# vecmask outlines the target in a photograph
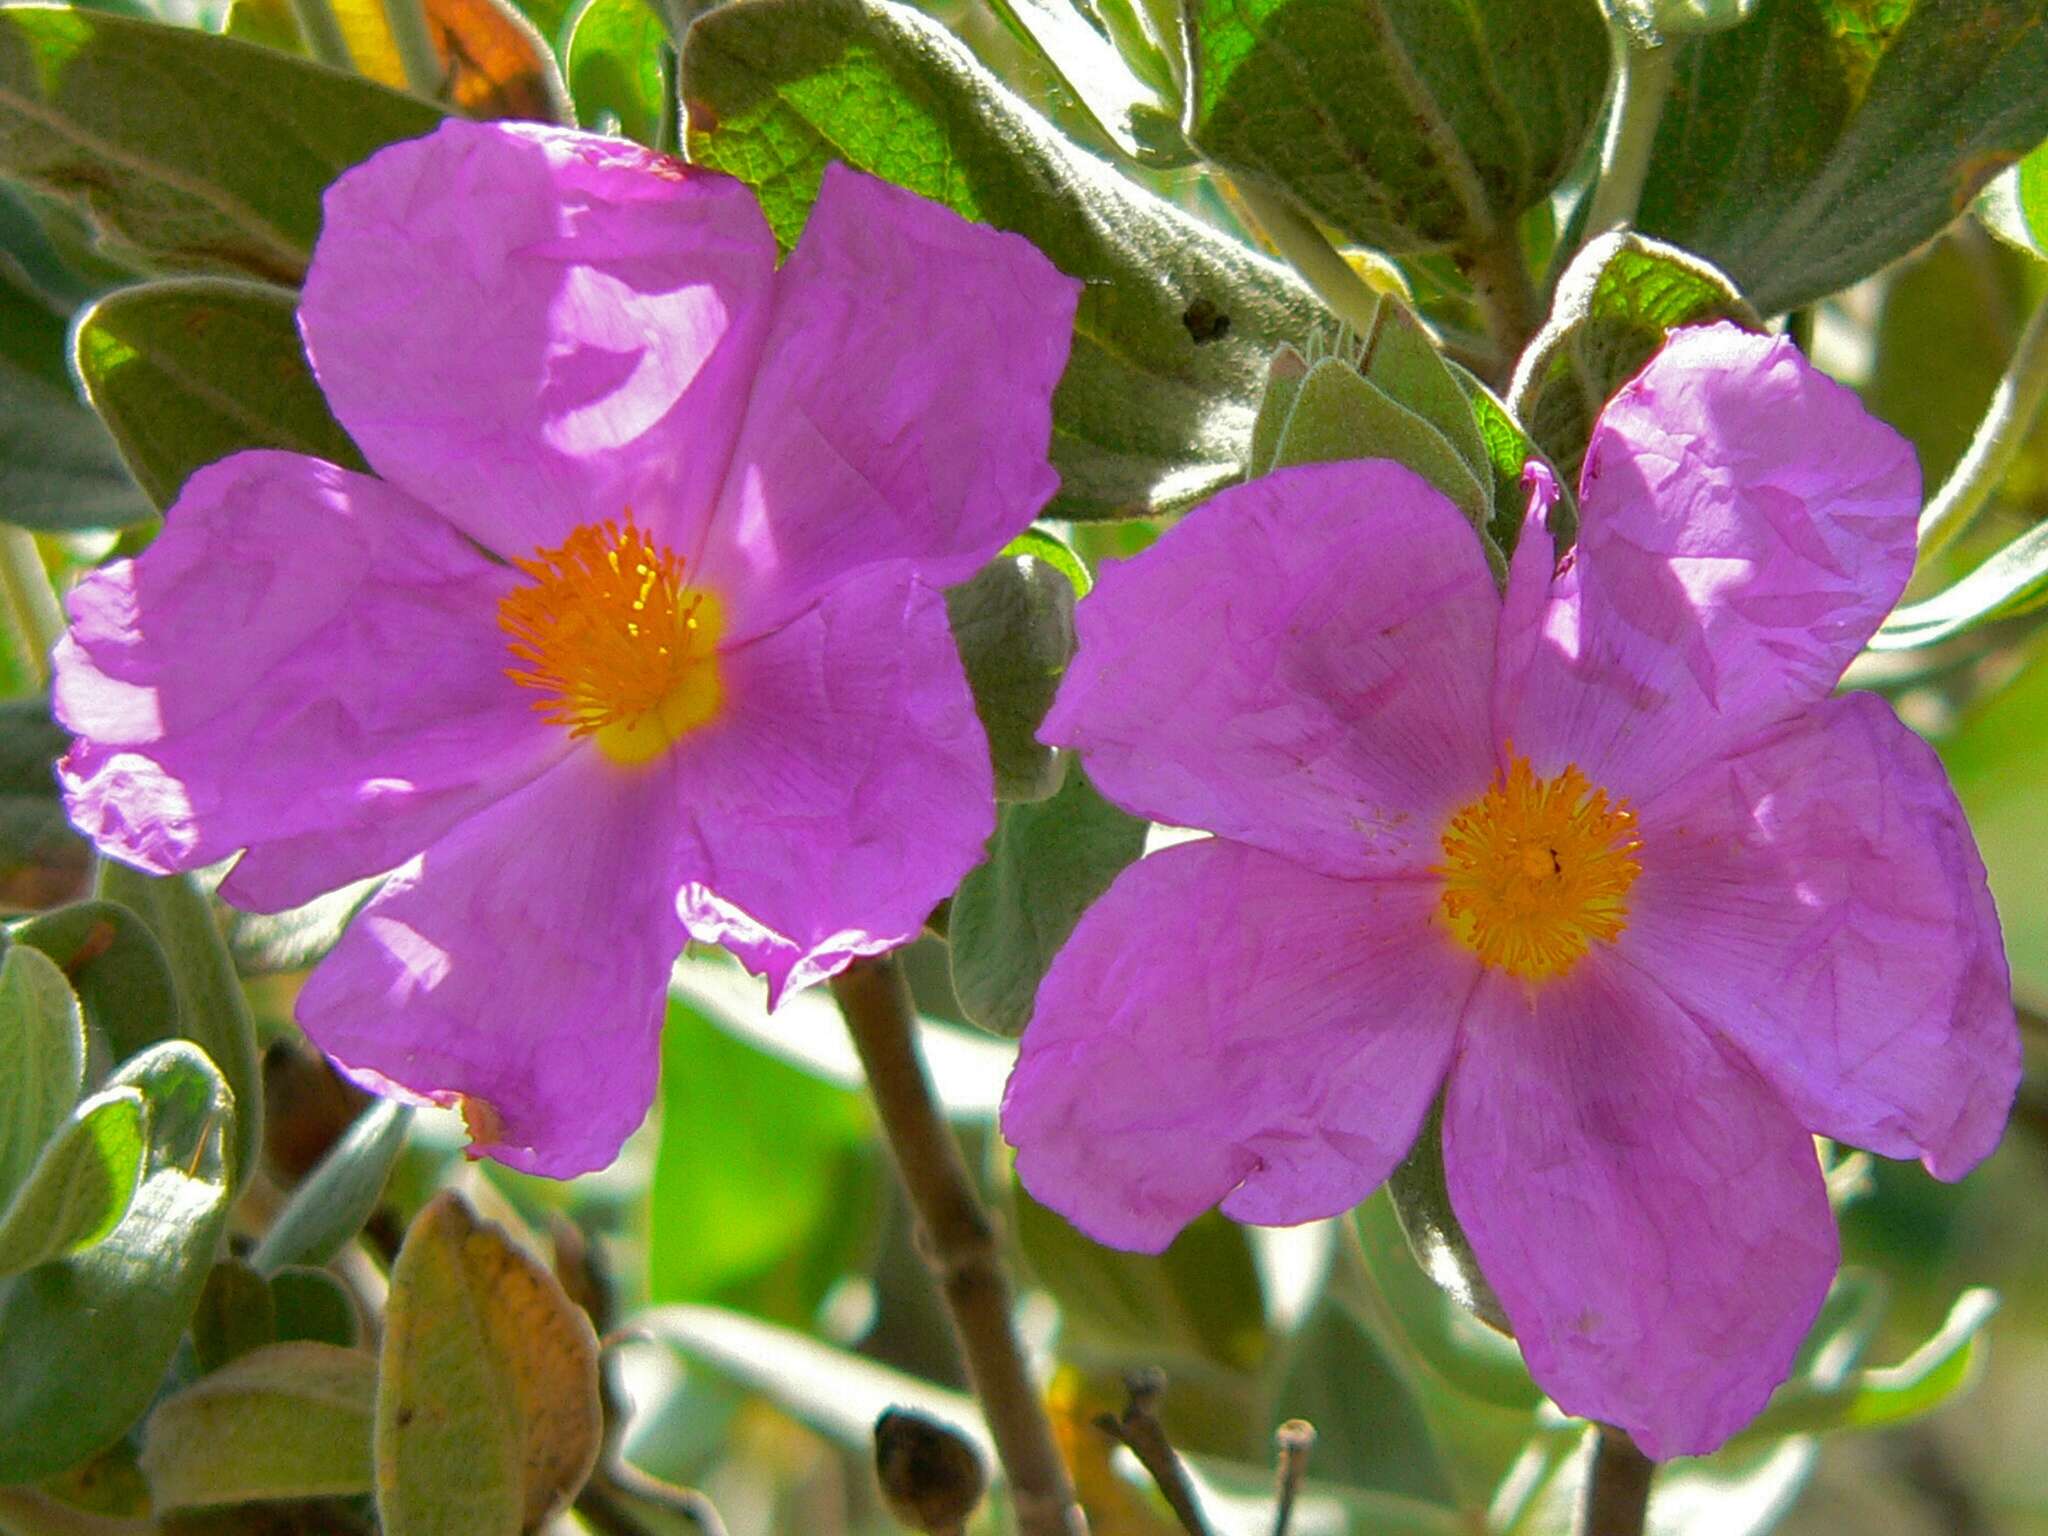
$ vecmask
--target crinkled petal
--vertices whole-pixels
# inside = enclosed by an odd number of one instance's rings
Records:
[[[685,738],[678,750],[682,919],[695,939],[724,945],[771,982],[771,997],[828,977],[852,960],[914,939],[934,907],[981,858],[994,824],[991,762],[940,595],[900,564],[863,571],[784,627],[721,654],[724,712],[718,721]]]
[[[239,454],[195,473],[147,552],[91,573],[70,593],[71,628],[55,652],[55,710],[77,739],[60,769],[73,821],[108,854],[157,873],[200,867],[250,847],[223,890],[236,904],[274,910],[404,862],[460,819],[531,778],[560,756],[567,740],[537,719],[528,694],[505,676],[508,658],[494,610],[511,577],[439,518],[383,483],[300,455],[265,451]]]
[[[1621,1425],[1654,1458],[1710,1452],[1753,1417],[1785,1376],[1835,1274],[1839,1249],[1814,1146],[1788,1110],[1740,1055],[1710,1039],[1652,985],[1621,962],[1586,960],[1570,975],[1534,989],[1489,970],[1467,1010],[1446,1101],[1445,1154],[1451,1203],[1511,1321],[1533,1377],[1568,1413]]]
[[[389,147],[341,177],[326,193],[324,225],[305,283],[300,318],[313,368],[336,414],[377,471],[507,558],[558,544],[574,526],[627,515],[680,551],[696,541],[725,474],[767,320],[776,247],[751,193],[740,183],[612,139],[527,123],[475,123],[453,117],[431,135]]]
[[[1597,784],[1640,801],[1699,764],[1825,696],[1901,593],[1913,562],[1920,479],[1909,445],[1864,411],[1854,394],[1812,368],[1788,339],[1753,335],[1726,324],[1677,332],[1648,366],[1607,405],[1593,433],[1582,473],[1579,540],[1554,577],[1534,560],[1518,562],[1513,581],[1549,580],[1539,640],[1519,662],[1504,654],[1501,674],[1520,681],[1500,702],[1500,732],[1546,776],[1575,761]],[[1503,646],[1527,646],[1521,626],[1503,628]]]
[[[1288,468],[1218,494],[1143,554],[1108,569],[1077,613],[1079,648],[1039,736],[1081,751],[1094,784],[1115,803],[1158,822],[1204,828],[1341,877],[1420,870],[1435,861],[1446,817],[1485,788],[1493,770],[1487,709],[1499,602],[1477,535],[1451,503],[1409,470],[1384,460]]]
[[[1891,1156],[1918,1157],[1940,1178],[1957,1179],[1990,1152],[2002,1132],[2020,1077],[2020,1049],[2000,928],[1969,828],[1933,752],[1871,694],[1835,698],[1735,757],[1707,766],[1641,809],[1642,867],[1620,948],[1702,1024],[1738,1044],[1810,1130]]]
[[[1029,523],[1059,484],[1047,460],[1053,390],[1067,359],[1080,283],[1061,274],[1026,240],[964,220],[942,206],[836,164],[829,167],[805,231],[776,280],[774,317],[719,512],[703,554],[709,581],[726,596],[735,634],[754,633],[798,611],[844,572],[872,563],[907,559],[936,587],[965,580]]]
[[[1182,844],[1134,864],[1085,915],[1043,981],[1005,1097],[1001,1123],[1026,1189],[1101,1243],[1157,1252],[1193,1217],[1217,1203],[1236,1220],[1285,1225],[1333,1215],[1360,1203],[1408,1150],[1442,1078],[1460,1009],[1477,969],[1432,920],[1440,896],[1432,882],[1335,880],[1246,845],[1218,839]]]
[[[651,831],[670,815],[678,784],[670,762],[624,771],[589,749],[573,753],[547,774],[459,827],[394,877],[356,919],[301,992],[296,1016],[310,1038],[368,1086],[417,1100],[462,1105],[476,1141],[472,1151],[536,1173],[563,1178],[607,1166],[653,1102],[667,975],[684,937],[673,910],[676,869]]]

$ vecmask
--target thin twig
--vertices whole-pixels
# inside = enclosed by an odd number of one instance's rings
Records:
[[[1288,1536],[1295,1504],[1316,1436],[1313,1425],[1302,1419],[1290,1419],[1279,1426],[1275,1434],[1277,1453],[1275,1519],[1272,1536]]]
[[[1012,1292],[998,1252],[993,1224],[975,1191],[961,1153],[941,1115],[915,1039],[911,998],[900,964],[894,957],[858,960],[831,983],[869,1083],[883,1129],[922,1233],[923,1245],[958,1336],[968,1371],[1008,1481],[1021,1536],[1085,1536],[1087,1525],[1012,1324]]]
[[[1098,1415],[1094,1422],[1100,1430],[1132,1451],[1151,1477],[1188,1536],[1211,1536],[1204,1514],[1186,1472],[1154,1410],[1165,1391],[1166,1377],[1155,1367],[1130,1373],[1126,1378],[1129,1401],[1121,1417],[1106,1413]]]
[[[1588,1479],[1581,1536],[1642,1536],[1656,1464],[1642,1453],[1624,1431],[1609,1425],[1598,1425],[1592,1463]]]
[[[417,95],[439,100],[446,81],[446,71],[435,43],[423,0],[384,0],[384,16],[409,89]]]

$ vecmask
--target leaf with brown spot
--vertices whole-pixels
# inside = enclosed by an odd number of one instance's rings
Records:
[[[497,1226],[479,1222],[457,1195],[444,1192],[416,1218],[394,1267],[380,1368],[374,1432],[376,1499],[385,1536],[509,1536],[536,1529],[567,1505],[595,1465],[601,1434],[596,1338],[587,1318],[541,1265],[514,1246]]]

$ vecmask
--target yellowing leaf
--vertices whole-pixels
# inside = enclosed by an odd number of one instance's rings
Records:
[[[571,121],[566,96],[547,44],[527,21],[501,0],[424,0],[427,21],[444,74],[435,98],[471,117]],[[337,21],[360,72],[382,83],[402,88],[407,85],[403,66],[380,0],[333,0]]]
[[[545,1269],[518,1249],[493,1225],[479,1223],[459,1197],[447,1192],[425,1207],[412,1226],[394,1268],[380,1367],[374,1438],[376,1496],[384,1536],[511,1536],[540,1527],[575,1496],[595,1463],[601,1432],[596,1340],[588,1320]]]

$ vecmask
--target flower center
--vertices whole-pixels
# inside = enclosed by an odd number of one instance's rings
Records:
[[[532,706],[576,737],[590,736],[608,757],[625,764],[649,760],[716,714],[723,698],[715,648],[722,629],[722,611],[714,594],[684,585],[682,559],[653,542],[633,524],[629,513],[623,529],[613,521],[577,527],[561,546],[512,562],[532,580],[500,599],[498,618],[512,656],[525,665],[506,669],[511,680],[542,695]]]
[[[1509,748],[1509,772],[1451,818],[1442,837],[1443,910],[1456,938],[1487,964],[1529,981],[1563,975],[1586,953],[1593,939],[1612,942],[1627,926],[1626,894],[1641,871],[1635,815],[1626,802],[1613,803],[1573,765],[1551,779],[1537,780],[1528,761]]]

